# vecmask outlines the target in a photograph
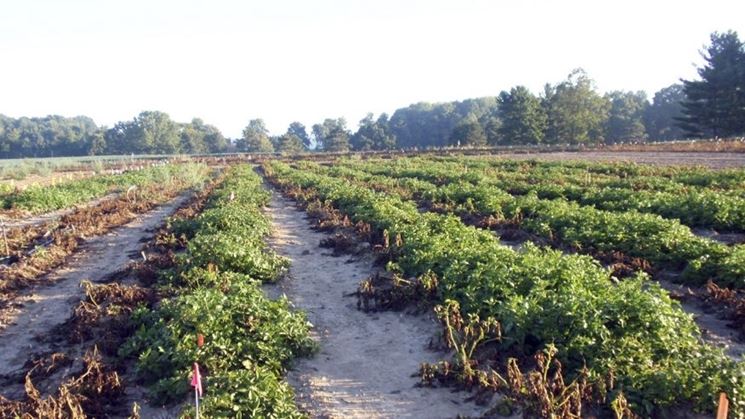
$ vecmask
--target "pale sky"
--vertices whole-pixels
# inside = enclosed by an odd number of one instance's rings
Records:
[[[601,90],[645,90],[649,95],[681,78],[696,78],[695,65],[701,63],[699,52],[713,31],[735,30],[745,39],[745,1],[625,1],[373,0],[275,0],[271,1],[187,0],[0,0],[0,113],[10,116],[89,115],[99,124],[112,125],[118,121],[131,119],[142,110],[162,110],[181,123],[197,116],[221,129],[226,136],[237,137],[250,119],[263,117],[273,134],[283,133],[290,122],[297,120],[309,126],[328,117],[345,117],[352,130],[367,112],[389,112],[419,101],[439,102],[494,95],[520,83],[538,94],[545,83],[560,83],[575,67],[583,67]]]

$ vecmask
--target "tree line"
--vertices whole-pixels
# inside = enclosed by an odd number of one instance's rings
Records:
[[[682,80],[655,93],[650,100],[643,91],[616,91],[600,94],[591,78],[581,69],[575,70],[559,83],[545,85],[542,92],[535,94],[523,86],[516,86],[495,96],[443,103],[417,103],[397,110],[391,115],[365,115],[353,133],[344,118],[329,118],[308,128],[299,122],[292,122],[282,135],[271,135],[262,119],[250,120],[239,139],[228,139],[215,127],[195,118],[190,123],[176,123],[164,112],[152,111],[142,112],[132,120],[120,122],[111,128],[99,127],[88,117],[9,118],[0,114],[0,158],[117,154],[134,154],[218,153],[230,151],[295,153],[311,150],[342,152],[353,150],[378,150],[456,146],[566,144],[595,144],[653,140],[660,141],[689,138],[735,137],[745,135],[745,46],[736,31],[711,34],[711,42],[702,52],[705,64],[697,70],[701,80]]]
[[[217,128],[197,118],[188,123],[178,123],[173,121],[168,114],[157,111],[144,111],[130,121],[120,122],[111,128],[97,126],[92,119],[84,116],[69,118],[54,115],[40,118],[11,118],[0,114],[0,158],[74,156],[114,154],[187,154],[218,153],[228,151],[231,142]]]

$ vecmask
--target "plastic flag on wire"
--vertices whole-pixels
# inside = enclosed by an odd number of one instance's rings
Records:
[[[193,371],[191,381],[191,386],[194,387],[195,395],[196,419],[200,418],[199,417],[199,399],[202,395],[202,388],[201,377],[198,364],[195,362],[193,366]]]

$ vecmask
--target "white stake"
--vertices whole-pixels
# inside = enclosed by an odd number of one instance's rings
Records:
[[[196,419],[199,419],[199,392],[198,387],[195,387],[195,397],[196,415]]]

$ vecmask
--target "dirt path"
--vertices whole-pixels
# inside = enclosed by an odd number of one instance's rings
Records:
[[[54,285],[36,287],[20,297],[14,313],[4,313],[3,318],[9,319],[6,329],[0,332],[0,375],[11,374],[18,371],[31,354],[45,351],[49,349],[48,345],[40,343],[39,337],[47,335],[55,326],[64,322],[69,316],[74,305],[78,303],[83,294],[80,286],[81,280],[101,281],[125,267],[131,258],[138,258],[142,238],[149,234],[189,196],[183,195],[178,198],[146,214],[141,215],[131,222],[104,235],[91,239],[76,253],[64,267],[48,274],[47,279]]]
[[[307,312],[310,321],[315,326],[316,338],[320,343],[321,350],[313,359],[299,361],[298,365],[288,374],[288,379],[296,390],[300,407],[316,418],[453,418],[459,414],[476,416],[484,409],[464,400],[469,394],[462,392],[453,393],[450,389],[434,389],[415,387],[419,380],[415,375],[421,362],[435,362],[446,355],[428,350],[426,345],[439,328],[431,317],[389,312],[369,314],[356,310],[356,298],[344,296],[356,290],[358,283],[375,270],[370,260],[349,260],[348,256],[332,257],[326,249],[319,248],[319,241],[328,235],[312,230],[304,213],[297,210],[292,202],[281,197],[275,192],[268,212],[273,220],[275,232],[270,242],[280,253],[292,259],[290,275],[273,289],[266,290],[271,294],[286,293],[297,308]]]
[[[716,311],[717,307],[713,307],[701,301],[691,300],[684,299],[680,303],[683,310],[693,316],[694,320],[701,330],[703,340],[713,346],[722,348],[729,357],[735,360],[745,360],[745,344],[739,336],[737,331],[729,325],[733,322],[722,319]],[[672,282],[668,280],[657,279],[658,284],[673,295],[684,296],[688,294],[687,287],[684,285]]]

